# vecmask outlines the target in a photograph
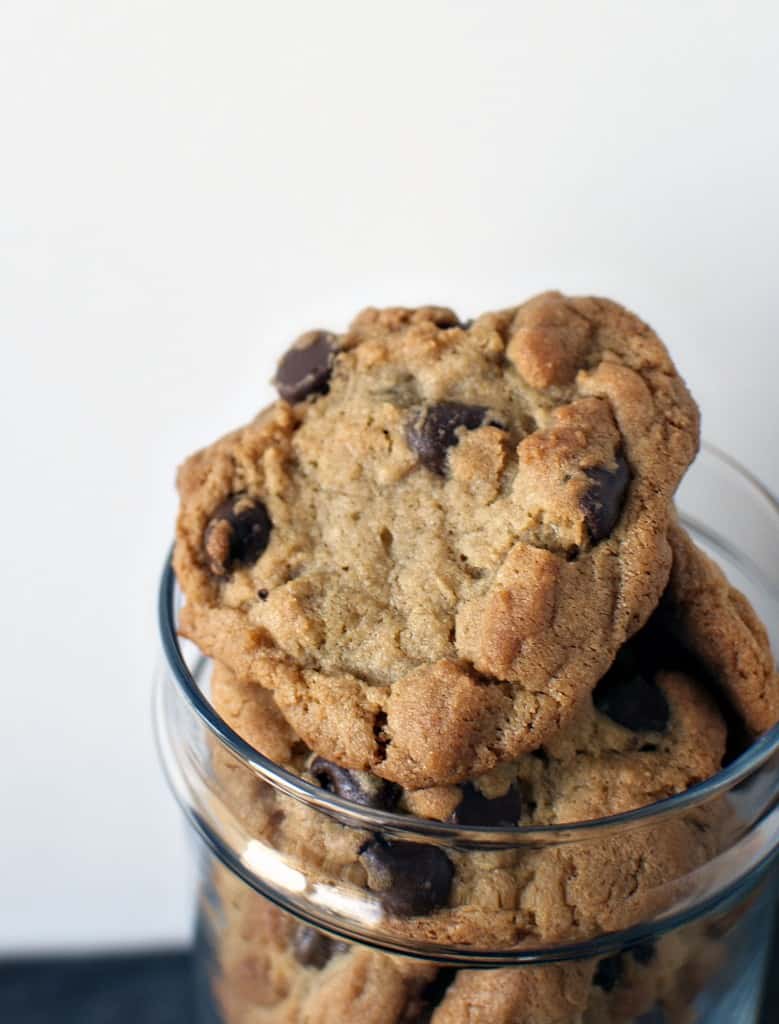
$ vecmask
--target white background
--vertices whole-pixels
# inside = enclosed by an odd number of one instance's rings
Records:
[[[186,453],[249,417],[266,400],[274,360],[296,334],[312,325],[341,329],[362,304],[435,302],[453,305],[464,317],[550,287],[612,295],[634,308],[666,338],[703,408],[705,432],[779,489],[777,456],[779,165],[779,9],[771,3],[473,2],[442,0],[291,2],[6,1],[0,4],[0,407],[3,443],[0,542],[3,697],[0,715],[0,951],[183,941],[188,929],[187,850],[179,817],[161,781],[149,728],[149,685],[156,654],[154,591],[175,514],[173,469]]]

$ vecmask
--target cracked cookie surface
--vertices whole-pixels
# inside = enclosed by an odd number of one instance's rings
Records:
[[[276,383],[284,398],[245,427],[190,458],[178,474],[181,503],[174,566],[187,599],[181,620],[183,632],[237,674],[272,690],[277,707],[302,741],[328,760],[414,788],[459,782],[535,749],[563,727],[608,667],[621,644],[647,620],[665,585],[671,563],[667,534],[673,491],[698,446],[698,413],[661,342],[647,326],[613,302],[548,293],[511,310],[483,315],[467,326],[442,308],[365,310],[342,337],[319,331],[304,335],[280,365]]]

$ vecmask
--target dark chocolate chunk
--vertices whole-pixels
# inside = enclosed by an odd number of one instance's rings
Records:
[[[593,701],[597,710],[622,726],[635,732],[646,731],[664,731],[668,725],[670,710],[664,694],[654,682],[644,676],[630,650],[623,648],[610,669],[597,684],[593,693]]]
[[[346,800],[365,806],[389,810],[397,804],[401,791],[400,787],[367,772],[354,772],[328,761],[321,757],[316,757],[311,764],[309,770],[323,788]]]
[[[466,331],[473,325],[474,320],[471,318],[462,321],[451,311],[446,311],[434,316],[433,321],[439,329],[447,330],[454,329],[458,329]]]
[[[293,940],[293,953],[298,962],[304,966],[309,966],[321,969],[333,956],[348,950],[348,944],[334,939],[308,925],[299,924],[296,929]]]
[[[655,946],[653,940],[646,940],[631,947],[629,951],[636,962],[643,966],[647,965],[654,959],[655,953]]]
[[[327,390],[337,349],[335,336],[326,331],[311,331],[301,337],[280,361],[274,382],[282,398],[292,403],[300,401],[312,394],[323,394]]]
[[[489,827],[500,826],[516,826],[521,816],[521,796],[518,788],[514,783],[504,795],[491,799],[487,798],[472,783],[466,783],[462,788],[462,799],[451,815],[451,821],[457,824]]]
[[[620,980],[623,972],[623,967],[621,953],[604,959],[599,962],[592,983],[607,992],[611,992]]]
[[[228,499],[216,509],[206,529],[204,537],[204,548],[209,569],[216,576],[228,576],[237,566],[248,566],[254,564],[267,547],[273,525],[263,503],[240,493]]]
[[[361,851],[360,858],[367,872],[369,887],[380,896],[382,905],[391,914],[401,917],[424,915],[446,905],[449,897],[454,871],[452,863],[443,851],[432,845],[389,841],[376,839],[369,842]]]
[[[457,970],[453,968],[440,968],[431,982],[427,983],[406,1008],[403,1020],[415,1024],[429,1024],[433,1013],[437,1006],[442,1002],[448,988],[457,976]]]
[[[597,543],[610,535],[621,513],[625,495],[630,479],[630,472],[627,462],[621,454],[616,455],[616,469],[597,467],[586,470],[586,475],[592,482],[581,498],[581,504],[589,532],[593,543]]]
[[[438,327],[443,329],[460,328],[462,325],[457,316],[452,310],[446,309],[439,309],[433,316],[433,322]]]
[[[474,430],[484,425],[488,410],[481,406],[474,406],[453,402],[442,402],[422,408],[407,424],[406,435],[408,445],[424,466],[441,476],[445,472],[448,449],[458,443],[457,429],[462,427],[468,430]]]

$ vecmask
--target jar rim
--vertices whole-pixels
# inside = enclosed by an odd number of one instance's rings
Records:
[[[200,689],[181,649],[176,626],[176,614],[181,595],[173,570],[171,549],[165,563],[159,588],[158,607],[159,628],[165,659],[180,692],[191,709],[214,737],[239,760],[270,785],[316,810],[334,815],[354,826],[370,830],[379,827],[386,834],[405,835],[412,834],[464,846],[504,848],[533,843],[570,842],[653,824],[703,804],[735,787],[779,751],[779,722],[756,740],[726,767],[702,782],[683,792],[648,805],[614,815],[577,822],[534,826],[469,826],[430,820],[356,804],[314,785],[260,753],[245,740],[219,715]],[[701,446],[707,454],[741,477],[742,481],[763,503],[767,503],[779,526],[779,502],[760,480],[729,455],[711,444],[705,443]],[[726,546],[742,563],[745,558],[731,545]]]

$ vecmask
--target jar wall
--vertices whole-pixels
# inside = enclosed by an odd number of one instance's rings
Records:
[[[750,1024],[757,1021],[776,896],[777,869],[761,872],[738,893],[695,920],[604,957],[585,955],[575,960],[513,967],[469,969],[438,965],[420,957],[391,955],[325,935],[270,903],[201,846],[196,951],[199,1024],[420,1024],[669,1024]]]

